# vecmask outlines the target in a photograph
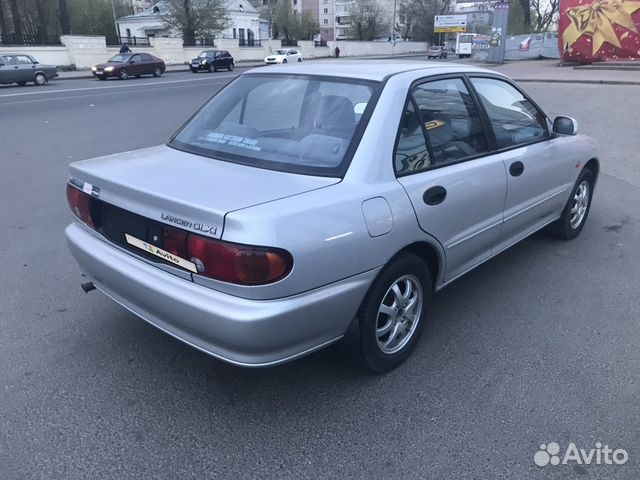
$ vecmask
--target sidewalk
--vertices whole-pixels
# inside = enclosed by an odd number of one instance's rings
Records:
[[[617,70],[609,70],[604,67],[589,69],[575,69],[570,66],[559,67],[559,60],[529,60],[511,61],[501,65],[489,64],[467,59],[459,61],[453,60],[457,63],[474,65],[503,73],[519,82],[570,83],[623,85],[640,85],[640,70],[623,71]],[[408,61],[422,63],[427,61],[424,55],[409,54],[392,57],[386,56],[346,57],[337,60],[343,62],[368,60],[373,61]],[[58,80],[74,79],[85,79],[93,77],[90,70],[80,70],[79,71],[59,72]],[[189,71],[188,65],[168,65],[165,74]],[[256,61],[252,62],[237,62],[236,67],[255,67],[262,66],[263,62]],[[336,62],[335,58],[329,57],[305,60],[307,62]]]

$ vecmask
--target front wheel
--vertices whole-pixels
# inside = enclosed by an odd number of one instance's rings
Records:
[[[282,63],[285,64],[287,63],[287,59],[283,59]]]
[[[298,62],[302,62],[302,58],[298,58],[297,61]]]
[[[122,80],[126,80],[128,77],[128,72],[126,69],[122,69],[119,74],[119,79]]]
[[[198,73],[198,69],[194,68],[191,68],[191,72],[194,73]]]
[[[229,71],[233,71],[234,69],[234,64],[232,61],[230,64],[229,62],[228,69]]]
[[[579,176],[575,184],[570,197],[564,209],[561,217],[547,228],[550,233],[560,239],[569,240],[577,237],[583,228],[590,210],[591,202],[593,193],[594,177],[591,170],[584,169]]]
[[[356,351],[351,352],[361,366],[368,370],[376,372],[387,372],[397,367],[411,354],[423,331],[432,287],[431,275],[427,266],[419,257],[409,253],[401,253],[385,266],[371,286],[359,310],[357,319],[359,328],[358,341],[353,344]]]
[[[45,75],[41,73],[37,73],[34,78],[34,81],[35,85],[40,86],[41,86],[45,85],[46,81],[46,79]]]
[[[155,67],[153,71],[153,76],[156,77],[160,77],[162,74],[162,69],[159,67]]]

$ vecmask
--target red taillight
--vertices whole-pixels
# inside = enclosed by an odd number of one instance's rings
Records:
[[[163,249],[177,256],[188,259],[187,248],[187,232],[182,230],[167,226],[164,226],[163,231]]]
[[[68,183],[66,189],[67,199],[72,212],[82,221],[94,229],[95,225],[91,215],[91,203],[92,197]]]
[[[254,285],[274,282],[286,276],[291,270],[293,261],[290,254],[284,250],[278,249],[235,244],[209,238],[193,234],[187,234],[187,258],[203,269],[200,273],[205,276],[222,281],[239,284]]]

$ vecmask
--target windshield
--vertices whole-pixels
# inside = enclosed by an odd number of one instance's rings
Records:
[[[274,53],[274,55],[285,55],[287,54],[287,50],[276,50]]]
[[[128,61],[130,57],[130,55],[127,55],[119,54],[117,55],[116,55],[110,59],[109,58],[109,62],[114,63],[124,63]]]
[[[201,52],[198,56],[198,58],[205,58],[209,55],[208,54],[205,50],[205,52]]]
[[[194,153],[219,159],[258,167],[295,173],[341,176],[349,163],[348,154],[357,143],[365,126],[365,121],[373,107],[371,99],[379,84],[375,82],[296,75],[271,75],[253,74],[241,76],[221,91],[191,120],[176,135],[169,145]]]

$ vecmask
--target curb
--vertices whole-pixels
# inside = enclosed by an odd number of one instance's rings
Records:
[[[63,80],[82,80],[93,79],[95,78],[91,72],[83,70],[77,72],[77,74],[61,77],[63,76],[59,76],[54,80],[58,81]],[[184,69],[173,68],[165,70],[163,75],[173,73],[183,73],[190,72],[189,68],[185,64]],[[263,65],[257,63],[255,64],[248,64],[250,65],[240,64],[241,65],[236,64],[234,68],[251,68]],[[58,73],[64,73],[63,71]]]

